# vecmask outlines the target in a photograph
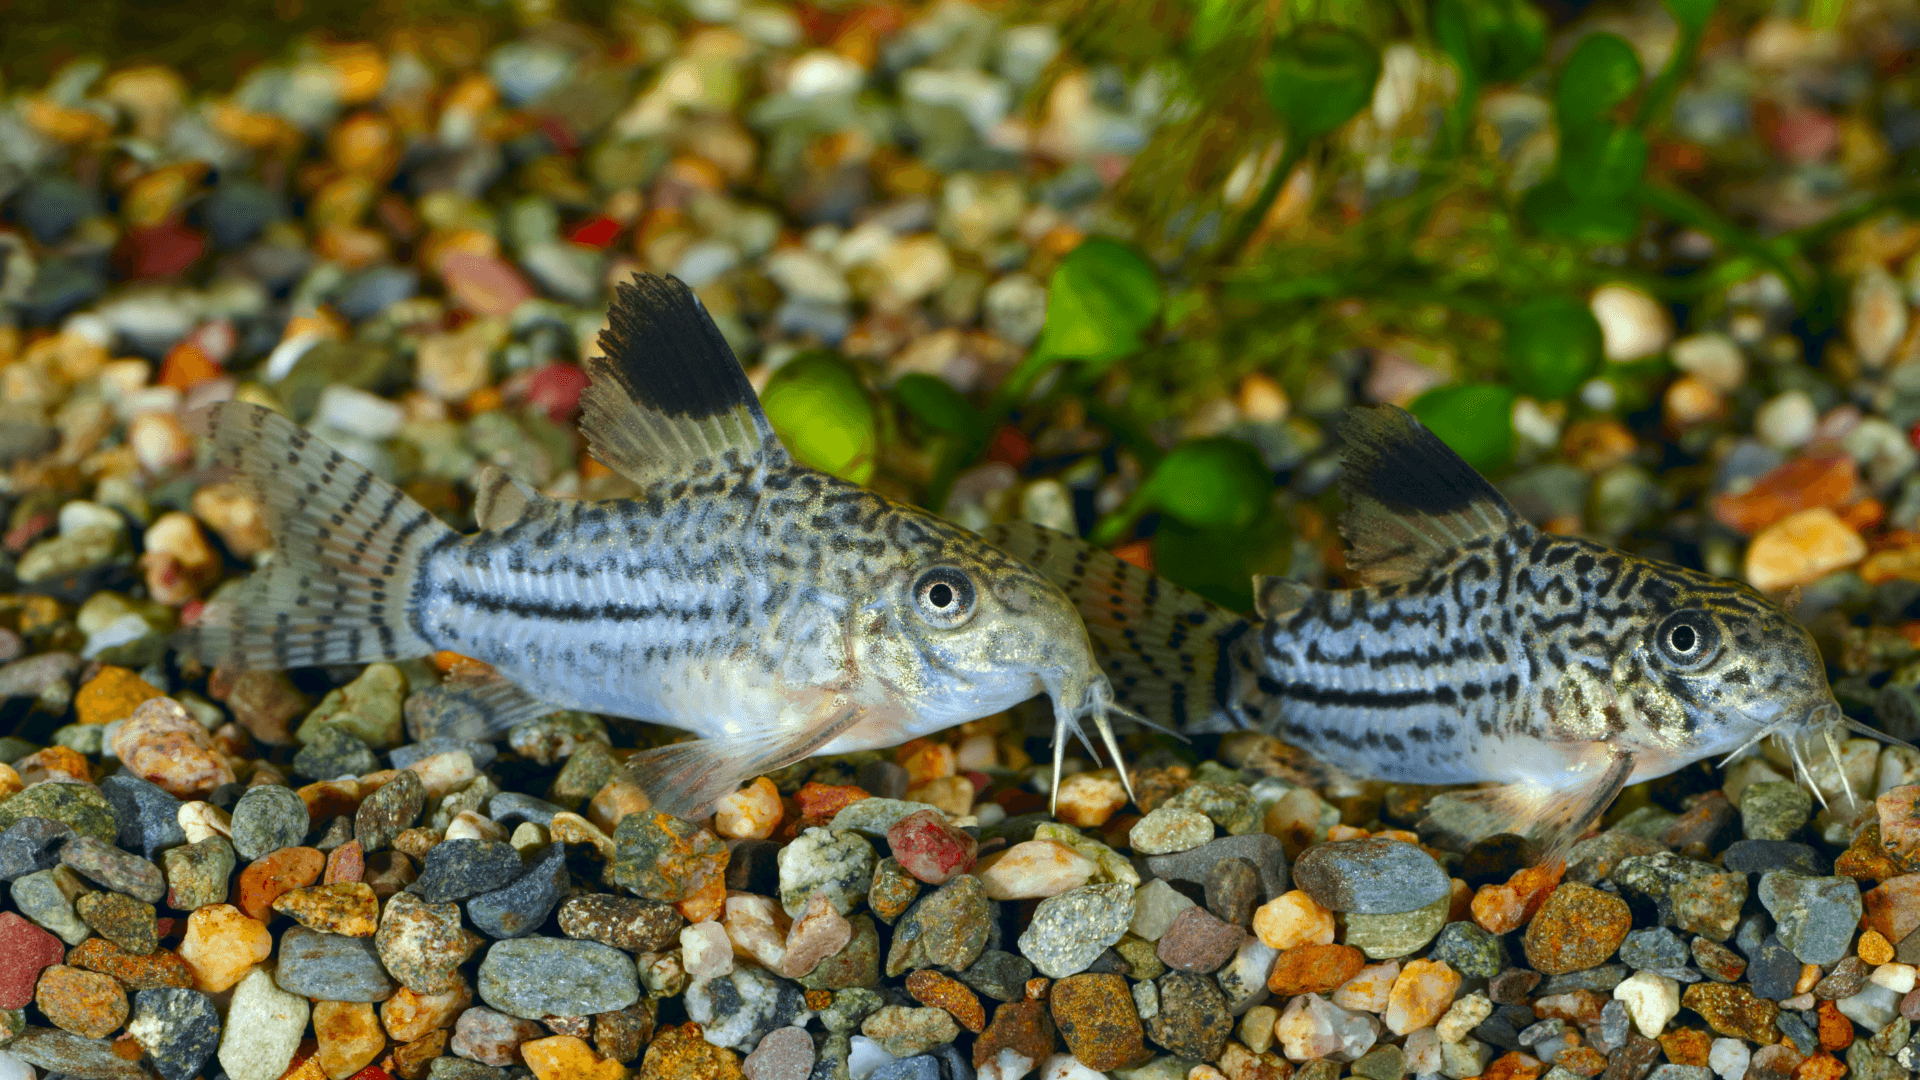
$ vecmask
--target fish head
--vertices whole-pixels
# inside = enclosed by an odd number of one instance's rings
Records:
[[[1809,736],[1826,734],[1840,718],[1819,650],[1810,634],[1786,610],[1742,586],[1685,571],[1686,583],[1651,612],[1625,676],[1641,723],[1625,734],[1652,760],[1669,759],[1673,769],[1705,757],[1736,754],[1775,734],[1795,744]],[[1636,780],[1659,774],[1636,772]]]
[[[1081,715],[1109,691],[1082,620],[1065,593],[1030,569],[990,549],[978,552],[961,545],[949,545],[897,574],[890,603],[892,629],[906,645],[899,659],[917,669],[906,680],[913,684],[914,708],[923,719],[957,723],[1000,711],[1043,692],[1053,700],[1056,710]]]

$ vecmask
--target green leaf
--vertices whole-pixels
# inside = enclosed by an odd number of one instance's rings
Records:
[[[1252,581],[1255,575],[1285,573],[1291,560],[1292,529],[1285,512],[1271,506],[1250,525],[1242,529],[1205,528],[1188,525],[1170,516],[1162,518],[1152,540],[1154,573],[1232,610],[1244,612],[1253,609]]]
[[[986,419],[966,398],[945,381],[935,376],[917,372],[905,375],[893,386],[894,395],[911,415],[932,429],[947,434],[973,439],[983,437],[988,427]]]
[[[1568,58],[1557,86],[1556,105],[1564,135],[1568,128],[1592,125],[1604,119],[1638,90],[1642,80],[1642,70],[1636,54],[1625,40],[1614,34],[1594,33],[1582,39]]]
[[[1631,240],[1638,225],[1640,215],[1633,198],[1581,200],[1563,179],[1557,176],[1530,189],[1521,201],[1521,212],[1535,228],[1545,235],[1588,244],[1619,244]]]
[[[799,355],[773,373],[759,398],[777,435],[797,461],[858,484],[867,482],[875,470],[878,438],[876,413],[855,369],[837,353],[817,351]]]
[[[1711,18],[1717,6],[1716,0],[1663,0],[1665,6],[1683,28],[1696,33],[1704,29]]]
[[[1204,56],[1229,39],[1257,32],[1264,15],[1263,10],[1246,0],[1199,0],[1192,20],[1189,25],[1186,43],[1190,54],[1196,57]]]
[[[1510,313],[1505,323],[1504,364],[1516,387],[1531,396],[1547,399],[1563,398],[1573,394],[1600,365],[1603,357],[1601,329],[1587,305],[1569,297],[1546,297],[1526,303]]]
[[[1511,456],[1513,440],[1512,413],[1515,393],[1505,386],[1477,384],[1436,388],[1421,395],[1409,408],[1430,430],[1471,465],[1484,471],[1504,464]]]
[[[1581,202],[1624,201],[1637,189],[1648,160],[1649,149],[1646,137],[1631,128],[1608,124],[1587,128],[1573,127],[1563,133],[1558,174],[1570,192]]]
[[[1196,527],[1244,528],[1259,516],[1273,490],[1273,477],[1254,447],[1244,441],[1226,438],[1209,438],[1190,441],[1174,448],[1145,481],[1145,493],[1150,504],[1188,524]]]
[[[1439,0],[1434,11],[1434,34],[1439,43],[1460,68],[1481,83],[1512,82],[1536,64],[1544,53],[1546,41],[1546,22],[1539,10],[1526,0]]]
[[[1143,257],[1123,242],[1097,237],[1086,240],[1062,260],[1050,279],[1047,317],[1033,356],[1046,360],[1069,359],[1102,364],[1139,350],[1143,332],[1154,323],[1162,304],[1162,288],[1157,270]]]
[[[1373,45],[1349,30],[1327,26],[1306,26],[1274,42],[1263,72],[1263,83],[1268,103],[1287,125],[1289,139],[1308,141],[1337,129],[1370,103],[1381,69],[1380,55]]]

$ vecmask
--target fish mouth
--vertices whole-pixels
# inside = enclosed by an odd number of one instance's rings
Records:
[[[1083,718],[1090,718],[1110,756],[1129,799],[1137,803],[1130,776],[1112,721],[1115,717],[1171,734],[1185,742],[1184,737],[1115,701],[1111,685],[1104,673],[1088,678],[1055,670],[1042,677],[1054,706],[1055,724],[1053,739],[1053,774],[1050,810],[1056,816],[1061,777],[1069,735],[1079,740],[1093,762],[1098,763],[1100,756],[1082,724]]]

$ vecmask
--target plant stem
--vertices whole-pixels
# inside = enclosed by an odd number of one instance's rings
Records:
[[[1659,76],[1641,100],[1632,121],[1633,129],[1644,134],[1657,118],[1667,111],[1688,73],[1693,70],[1703,39],[1703,30],[1683,27],[1680,41]]]
[[[1284,145],[1282,157],[1259,193],[1254,203],[1242,217],[1222,249],[1224,260],[1229,263],[1238,262],[1292,173],[1307,154],[1306,142],[1289,134]]]
[[[1800,274],[1775,247],[1754,237],[1721,217],[1705,203],[1689,193],[1657,183],[1643,181],[1638,192],[1639,202],[1656,212],[1699,229],[1724,246],[1748,256],[1779,273],[1798,306],[1804,309],[1811,300],[1811,290]]]

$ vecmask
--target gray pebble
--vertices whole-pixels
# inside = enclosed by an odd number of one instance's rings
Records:
[[[616,949],[593,942],[538,936],[531,936],[494,942],[479,967],[477,991],[482,1001],[496,1010],[529,1019],[543,1019],[548,1016],[582,1016],[625,1009],[639,999],[637,970],[632,958]]]
[[[701,1024],[706,1040],[745,1053],[754,1049],[765,1036],[779,1028],[791,1025],[804,1026],[812,1017],[800,988],[759,968],[740,964],[731,973],[709,980],[697,980],[688,986],[684,999],[688,1017]]]
[[[150,861],[159,851],[186,844],[186,837],[178,822],[178,812],[182,802],[151,782],[128,773],[105,778],[98,786],[112,808],[118,828],[117,842],[121,848],[142,853]]]
[[[499,889],[511,882],[523,872],[524,864],[517,850],[506,842],[480,839],[457,839],[440,842],[428,851],[419,878],[407,888],[431,904],[462,900]]]
[[[1063,978],[1085,970],[1106,949],[1125,935],[1133,914],[1133,887],[1120,883],[1077,887],[1040,902],[1027,929],[1021,934],[1018,944],[1021,953],[1043,974],[1053,978]]]
[[[1154,876],[1204,886],[1208,874],[1219,861],[1228,858],[1240,858],[1252,865],[1260,876],[1264,901],[1271,901],[1289,890],[1289,865],[1280,841],[1267,833],[1250,833],[1242,835],[1222,837],[1183,852],[1149,857],[1146,861],[1148,869]]]
[[[1758,891],[1760,901],[1776,921],[1778,939],[1804,963],[1831,966],[1845,956],[1864,909],[1858,884],[1850,878],[1838,877],[1816,878],[1780,870],[1761,876]]]
[[[231,838],[236,851],[243,861],[251,862],[280,849],[300,845],[311,826],[305,802],[292,789],[275,784],[265,784],[247,789],[231,811]]]
[[[1314,845],[1303,852],[1292,868],[1294,884],[1324,907],[1337,912],[1369,914],[1392,914],[1418,910],[1450,895],[1448,874],[1424,851],[1414,844],[1378,838],[1365,838]]]
[[[11,881],[31,873],[48,870],[59,864],[58,852],[61,845],[76,835],[72,827],[64,822],[38,817],[25,817],[0,833],[0,881]]]
[[[473,897],[466,906],[468,916],[483,933],[498,939],[513,938],[532,932],[541,925],[566,893],[570,883],[564,845],[554,842],[541,852],[518,878],[502,888]]]
[[[374,939],[350,937],[315,931],[302,926],[292,926],[285,931],[279,943],[275,982],[286,992],[316,999],[350,1002],[377,1002],[386,1000],[392,993],[392,983],[379,958]]]
[[[554,814],[563,812],[563,808],[549,802],[519,792],[502,792],[493,796],[487,805],[487,814],[493,820],[504,824],[528,821],[544,827],[550,827]]]

